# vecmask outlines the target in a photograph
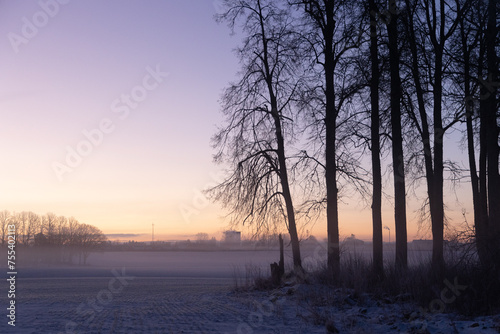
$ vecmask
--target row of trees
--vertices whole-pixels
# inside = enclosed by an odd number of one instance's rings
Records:
[[[222,107],[226,120],[213,139],[216,150],[215,161],[229,166],[227,179],[208,192],[230,209],[234,221],[252,224],[257,232],[271,230],[285,222],[292,244],[294,266],[300,270],[301,262],[296,216],[308,218],[314,213],[326,216],[328,241],[328,267],[335,277],[340,267],[338,203],[341,190],[354,189],[371,202],[373,224],[373,267],[378,276],[383,276],[382,209],[383,184],[382,179],[383,156],[390,150],[396,237],[396,265],[403,269],[407,267],[407,227],[406,198],[409,186],[425,179],[426,199],[423,207],[429,218],[433,240],[432,264],[438,273],[445,265],[443,247],[445,223],[444,186],[446,180],[467,177],[472,185],[475,237],[479,257],[485,268],[500,269],[499,83],[500,23],[500,3],[495,0],[368,0],[358,1],[336,0],[226,0],[224,12],[216,16],[218,21],[227,23],[233,32],[240,28],[245,38],[237,51],[242,65],[238,81],[230,84],[223,94]],[[467,142],[468,166],[464,168],[445,158],[446,133],[459,130]]]
[[[25,212],[13,213],[6,210],[0,212],[0,229],[2,246],[6,246],[8,241],[9,225],[15,225],[15,237],[18,246],[35,248],[37,252],[41,250],[47,250],[46,257],[52,261],[57,261],[72,262],[74,256],[78,256],[79,262],[85,264],[90,252],[105,242],[106,238],[102,232],[96,227],[88,224],[79,223],[74,217],[68,218],[50,213],[43,215],[38,215],[32,212]]]

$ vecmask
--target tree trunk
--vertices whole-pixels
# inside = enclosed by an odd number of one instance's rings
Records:
[[[498,110],[497,103],[498,65],[497,57],[495,48],[496,46],[497,28],[496,24],[497,16],[496,6],[497,1],[490,0],[488,4],[488,19],[485,39],[486,45],[487,74],[487,93],[485,97],[485,132],[487,163],[487,183],[488,219],[489,230],[488,234],[490,238],[490,250],[494,267],[500,271],[500,199],[499,150],[498,140],[499,138],[499,128],[497,124],[497,114]]]
[[[411,70],[415,86],[420,122],[421,120],[421,129],[420,133],[424,155],[425,174],[427,187],[427,193],[429,200],[429,204],[431,215],[435,217],[435,207],[438,203],[434,198],[436,194],[434,189],[435,185],[435,175],[433,165],[433,160],[430,137],[429,124],[427,117],[427,112],[424,97],[424,92],[422,85],[419,68],[419,55],[417,49],[417,38],[415,32],[414,20],[411,11],[407,14],[408,21],[407,25],[412,62]],[[405,1],[407,8],[411,8],[410,0]]]
[[[373,187],[372,204],[373,243],[373,268],[374,272],[377,277],[382,277],[384,272],[383,265],[383,241],[382,218],[381,210],[382,204],[382,183],[380,153],[380,137],[379,130],[380,126],[379,105],[379,89],[380,75],[378,53],[377,21],[376,16],[378,9],[375,0],[369,0],[370,22],[370,47],[371,69],[371,79],[370,83],[371,95],[371,146]]]
[[[442,53],[436,51],[434,97],[434,174],[432,179],[433,185],[432,187],[433,195],[430,201],[432,201],[431,208],[432,233],[433,237],[433,243],[432,264],[435,269],[443,268],[444,264],[443,250],[444,230],[444,214],[443,191],[443,136],[444,134],[442,122],[442,109],[441,105],[442,93]]]
[[[433,240],[433,245],[432,262],[434,270],[441,270],[444,266],[443,241],[444,243],[444,212],[443,189],[443,172],[444,168],[443,161],[443,140],[444,132],[442,118],[442,94],[443,60],[443,52],[445,40],[445,16],[441,15],[439,27],[439,41],[435,40],[433,42],[434,46],[435,60],[433,102],[434,140],[434,163],[433,188],[432,186],[433,196],[429,200],[433,202],[431,206],[431,216]],[[439,1],[441,13],[445,13],[444,0]],[[432,10],[436,11],[434,5]]]
[[[475,222],[476,228],[476,238],[478,253],[481,262],[484,268],[489,268],[491,265],[489,234],[488,212],[487,185],[487,156],[486,129],[487,125],[485,107],[486,109],[486,103],[484,100],[480,100],[479,107],[479,117],[480,121],[479,138],[479,185],[478,202],[480,218],[479,220]],[[480,89],[481,97],[487,92],[483,85]],[[482,70],[480,65],[479,77],[482,77]]]
[[[470,71],[471,66],[470,59],[470,52],[466,37],[464,23],[464,18],[461,18],[460,26],[462,49],[464,60],[464,83],[465,105],[466,111],[465,115],[466,123],[467,145],[468,151],[468,158],[470,173],[473,204],[473,209],[476,243],[479,258],[482,263],[484,263],[486,256],[484,247],[479,245],[485,239],[484,236],[485,230],[483,220],[483,215],[481,211],[480,194],[479,180],[477,172],[473,126],[474,104],[470,84],[472,79]]]
[[[283,239],[281,234],[279,234],[279,243],[280,253],[279,268],[280,278],[283,276],[285,271],[284,266],[284,244]]]
[[[283,136],[281,130],[281,122],[275,119],[277,141],[278,143],[278,148],[277,150],[280,168],[280,178],[286,207],[288,223],[288,228],[291,240],[294,268],[298,274],[302,272],[300,249],[293,205],[291,194],[289,186],[288,175],[286,167]]]
[[[261,34],[263,50],[263,55],[262,59],[265,70],[265,74],[271,108],[271,114],[274,121],[277,147],[276,154],[277,152],[279,167],[279,177],[282,189],[282,194],[285,202],[288,225],[288,229],[291,240],[294,268],[298,273],[302,273],[300,249],[293,204],[289,183],[286,161],[285,148],[281,121],[281,117],[279,110],[275,92],[273,86],[273,75],[271,71],[269,63],[268,40],[266,36],[262,9],[258,1],[259,10]]]
[[[396,266],[401,269],[407,269],[407,240],[406,217],[405,182],[403,147],[401,120],[401,109],[400,105],[401,101],[402,91],[400,79],[399,62],[398,39],[396,5],[395,0],[389,0],[389,7],[391,15],[390,20],[387,26],[389,41],[389,50],[390,72],[391,84],[390,82],[391,94],[390,102],[391,110],[392,144],[393,174],[394,182],[395,219],[396,239]]]
[[[338,219],[338,198],[337,177],[336,154],[336,123],[337,113],[335,105],[334,72],[335,67],[334,65],[333,42],[335,25],[334,14],[333,1],[325,1],[326,9],[326,26],[323,32],[325,41],[325,58],[324,62],[325,78],[325,91],[326,105],[325,118],[326,134],[325,155],[326,173],[327,217],[328,253],[327,266],[335,278],[339,272],[340,268],[339,222]]]

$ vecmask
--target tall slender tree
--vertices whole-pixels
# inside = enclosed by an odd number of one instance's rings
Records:
[[[339,189],[338,180],[340,167],[338,161],[340,154],[338,147],[339,142],[338,138],[339,117],[346,103],[359,88],[357,83],[353,80],[349,62],[344,61],[349,57],[349,51],[356,49],[359,45],[362,36],[358,33],[359,29],[357,20],[358,14],[358,8],[356,3],[343,0],[303,0],[291,2],[303,10],[306,26],[310,28],[305,35],[313,63],[319,67],[319,81],[314,86],[321,110],[314,111],[322,120],[323,124],[321,136],[324,136],[324,162],[326,195],[327,245],[327,267],[335,277],[340,269],[340,248],[338,203]],[[342,24],[337,24],[337,19],[342,20]]]
[[[486,44],[487,76],[487,82],[489,82],[488,93],[484,106],[485,135],[486,143],[488,186],[487,190],[488,194],[488,223],[494,239],[491,243],[493,247],[492,249],[496,269],[500,272],[500,189],[499,156],[500,150],[499,143],[500,127],[498,123],[499,107],[498,91],[499,81],[499,54],[497,54],[499,35],[499,29],[498,25],[499,18],[498,1],[493,0],[489,0],[488,5],[488,15],[485,40]]]
[[[285,147],[287,141],[292,140],[295,117],[292,108],[292,99],[299,84],[295,77],[297,61],[296,46],[289,7],[279,2],[267,0],[246,0],[237,2],[225,1],[225,12],[218,16],[218,20],[227,22],[233,31],[241,21],[245,36],[243,46],[237,50],[243,65],[239,81],[231,85],[223,95],[223,111],[226,116],[226,125],[214,136],[214,143],[218,150],[214,160],[230,163],[232,170],[227,179],[209,191],[218,200],[232,209],[232,213],[244,223],[256,223],[256,231],[269,229],[271,223],[278,224],[284,220],[291,240],[294,266],[297,271],[302,270],[299,242]]]
[[[479,1],[479,7],[486,7],[486,19],[481,30],[483,34],[480,39],[478,63],[478,77],[480,82],[479,97],[479,120],[480,124],[479,137],[479,170],[476,201],[478,218],[475,223],[478,252],[483,266],[489,270],[500,271],[500,211],[498,203],[500,203],[499,149],[500,128],[499,123],[499,99],[498,95],[499,77],[497,46],[499,37],[499,30],[497,25],[498,17],[498,6],[496,1]],[[473,174],[471,168],[471,178],[476,179]]]
[[[499,137],[499,102],[498,89],[500,85],[498,71],[498,47],[499,33],[498,26],[499,14],[497,1],[479,0],[470,1],[469,9],[459,19],[459,46],[456,69],[462,76],[457,80],[462,86],[464,95],[466,132],[468,156],[473,200],[475,238],[479,259],[484,269],[488,271],[500,271],[500,225],[499,218],[500,188],[498,171]],[[462,2],[457,0],[457,6],[465,6]]]
[[[485,229],[484,219],[487,218],[487,209],[486,202],[483,201],[481,193],[485,191],[480,185],[478,172],[482,174],[476,162],[476,154],[475,123],[477,119],[478,110],[477,98],[476,93],[478,80],[475,80],[479,67],[477,61],[481,58],[479,50],[479,46],[485,25],[485,18],[483,12],[482,0],[471,2],[470,10],[466,11],[460,18],[459,22],[458,47],[458,58],[454,64],[461,76],[456,81],[462,84],[464,102],[468,159],[470,173],[473,207],[474,222],[478,255],[482,263],[486,265],[487,248],[483,246],[483,242],[488,233]],[[464,4],[457,0],[457,6],[461,6]]]
[[[378,47],[379,49],[377,22],[377,18],[380,16],[378,6],[375,0],[368,0],[368,11],[370,15],[370,53],[371,67],[370,90],[371,120],[371,149],[372,177],[373,181],[372,192],[372,214],[373,236],[373,265],[375,274],[380,277],[383,276],[383,241],[382,218],[382,181],[380,151],[380,118],[379,95],[380,75]]]
[[[394,191],[395,219],[396,241],[396,266],[403,269],[407,268],[407,243],[406,198],[405,173],[404,165],[403,144],[401,120],[401,107],[402,91],[400,73],[400,56],[398,44],[399,40],[398,35],[398,28],[399,10],[395,0],[388,0],[390,17],[389,15],[387,26],[390,68],[390,88],[391,94],[390,98],[391,116],[392,140],[392,152]]]
[[[457,30],[461,17],[470,5],[468,0],[461,7],[457,1],[454,5],[443,0],[436,1],[426,0],[419,1],[405,0],[406,8],[404,17],[409,50],[409,58],[408,65],[413,82],[413,87],[416,97],[418,116],[414,112],[414,108],[409,108],[410,116],[414,122],[414,127],[418,132],[422,143],[424,164],[433,243],[432,263],[436,270],[444,267],[444,222],[445,218],[444,205],[444,134],[457,123],[461,117],[461,112],[446,110],[443,106],[447,100],[448,72],[447,68],[450,61],[449,40],[453,37]],[[427,113],[430,105],[432,109],[431,114]]]

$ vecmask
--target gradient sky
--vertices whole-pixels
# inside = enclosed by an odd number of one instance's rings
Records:
[[[219,3],[211,0],[166,0],[162,1],[76,0],[43,0],[39,1],[0,1],[0,153],[0,197],[1,209],[73,216],[81,222],[95,225],[106,233],[139,233],[149,239],[151,224],[155,223],[155,235],[162,239],[191,237],[198,232],[206,232],[217,237],[227,226],[217,205],[209,204],[199,192],[217,179],[218,166],[213,164],[210,139],[221,120],[218,101],[223,88],[234,78],[238,70],[238,61],[232,51],[239,43],[241,36],[230,36],[228,27],[216,23],[213,18]],[[368,240],[371,235],[371,215],[369,209],[345,198],[340,213],[342,235],[354,233]],[[144,78],[156,69],[168,74],[157,87],[153,78],[147,78],[146,85],[151,88],[136,106],[131,102],[127,108],[124,96],[143,93]],[[68,151],[79,148],[88,153],[66,173],[58,175],[53,169],[66,163]],[[104,121],[107,133],[96,137],[96,144],[85,148],[85,131],[95,132]],[[418,203],[409,204],[409,239],[416,237],[416,220],[412,211]],[[393,215],[390,201],[385,201],[384,222],[393,230]],[[311,232],[321,237],[326,233],[325,221],[319,221]],[[460,208],[451,194],[447,205],[460,217]],[[457,155],[463,154],[455,145],[447,151]],[[40,12],[46,3],[53,4],[45,7],[51,16]],[[124,118],[123,109],[129,108],[129,114]],[[468,185],[463,185],[463,193],[468,194]]]

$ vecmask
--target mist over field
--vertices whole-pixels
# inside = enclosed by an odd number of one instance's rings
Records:
[[[279,261],[279,247],[261,247],[233,246],[226,248],[197,247],[205,250],[164,250],[160,251],[149,248],[139,251],[110,251],[106,250],[90,251],[85,264],[79,263],[79,256],[74,256],[69,262],[61,260],[63,252],[40,248],[18,248],[18,258],[17,267],[22,278],[61,277],[96,277],[109,276],[110,269],[125,267],[128,272],[136,276],[153,277],[232,278],[244,274],[245,268],[251,268],[263,276],[270,275],[270,264]],[[302,251],[304,266],[311,271],[319,269],[325,265],[327,256],[326,249],[326,242],[315,241],[303,242]],[[370,261],[372,254],[372,244],[355,240],[361,243],[356,245],[348,242],[342,243],[342,250],[345,259],[354,258]],[[416,265],[428,261],[431,255],[432,249],[429,245],[417,245],[409,243],[409,259],[410,265]],[[290,245],[285,245],[284,250],[285,269],[291,270],[293,266],[292,251]],[[384,255],[388,264],[394,260],[394,244],[386,244]],[[1,263],[0,268],[6,269],[5,264]],[[2,250],[2,254],[6,256],[6,250]]]
[[[235,251],[174,251],[170,252],[146,251],[123,251],[90,253],[86,265],[55,263],[23,264],[21,251],[18,268],[19,278],[60,277],[97,277],[110,276],[111,268],[127,268],[127,273],[144,277],[181,277],[204,278],[232,278],[234,269],[238,267],[242,268],[250,264],[264,271],[269,271],[269,263],[279,260],[279,254],[275,251]]]

